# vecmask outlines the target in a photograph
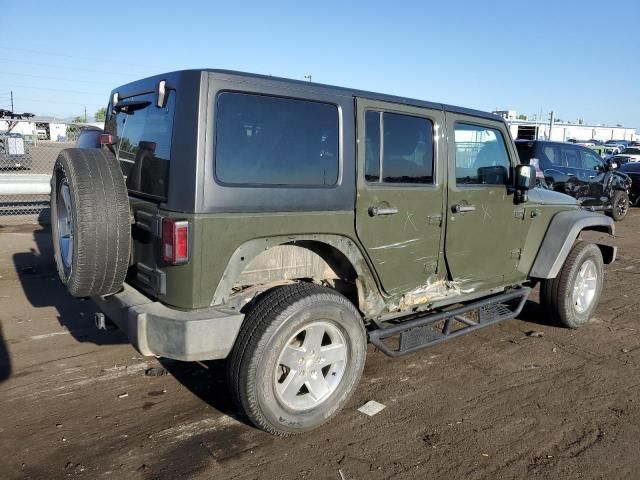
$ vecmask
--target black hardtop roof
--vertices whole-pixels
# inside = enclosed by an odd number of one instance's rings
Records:
[[[188,70],[180,70],[152,76],[129,83],[116,88],[111,93],[118,92],[122,99],[136,94],[154,91],[159,81],[164,79],[171,83],[178,85],[183,78],[198,76],[205,72],[212,74],[220,79],[235,80],[246,82],[271,82],[281,85],[285,83],[293,87],[306,90],[315,89],[336,95],[342,95],[350,97],[361,97],[370,99],[415,106],[436,109],[504,122],[502,117],[483,111],[439,103],[430,102],[422,100],[355,89],[293,79],[221,69],[192,69]]]

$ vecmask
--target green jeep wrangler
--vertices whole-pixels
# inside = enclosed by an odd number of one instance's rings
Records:
[[[532,288],[540,282],[542,304],[549,317],[572,329],[587,323],[596,308],[603,285],[603,265],[615,261],[616,247],[580,241],[582,230],[615,231],[611,218],[580,209],[572,197],[542,189],[529,189],[535,180],[534,167],[520,164],[505,121],[494,115],[458,107],[305,82],[220,70],[191,70],[164,74],[118,87],[111,95],[100,149],[65,149],[58,157],[52,177],[52,227],[55,257],[60,277],[74,297],[91,297],[103,313],[96,314],[96,324],[102,328],[113,322],[126,332],[141,354],[190,361],[227,359],[229,388],[239,407],[256,426],[279,436],[312,430],[336,414],[350,398],[362,374],[368,342],[391,357],[404,355],[519,314]]]

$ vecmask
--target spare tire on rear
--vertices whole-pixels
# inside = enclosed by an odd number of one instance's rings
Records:
[[[82,297],[113,294],[117,292],[124,282],[129,262],[130,248],[130,211],[125,181],[115,156],[106,150],[72,148],[63,150],[56,160],[51,183],[51,215],[53,247],[58,274],[73,296]]]

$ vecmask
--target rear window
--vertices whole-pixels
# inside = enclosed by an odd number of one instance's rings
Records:
[[[239,93],[224,92],[218,95],[216,106],[216,137],[215,172],[217,180],[223,184],[273,186],[306,186],[329,187],[337,184],[339,171],[338,141],[339,123],[337,106],[331,104],[295,99]]]
[[[127,98],[120,101],[107,118],[105,130],[115,136],[115,152],[126,180],[128,191],[151,197],[158,200],[167,200],[168,181],[175,102],[175,91],[169,91],[166,106],[162,108],[155,106],[156,94],[152,93]]]

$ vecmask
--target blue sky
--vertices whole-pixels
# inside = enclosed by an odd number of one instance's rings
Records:
[[[8,105],[8,91],[14,90],[15,110],[62,116],[81,115],[85,105],[90,114],[105,104],[111,88],[134,79],[169,70],[204,67],[233,69],[300,79],[311,73],[313,81],[407,96],[485,110],[514,109],[519,113],[547,115],[553,108],[560,119],[640,127],[640,4],[639,0],[579,1],[570,0],[508,1],[385,1],[231,2],[159,1],[57,2],[0,0],[2,32],[0,39],[0,109]]]

